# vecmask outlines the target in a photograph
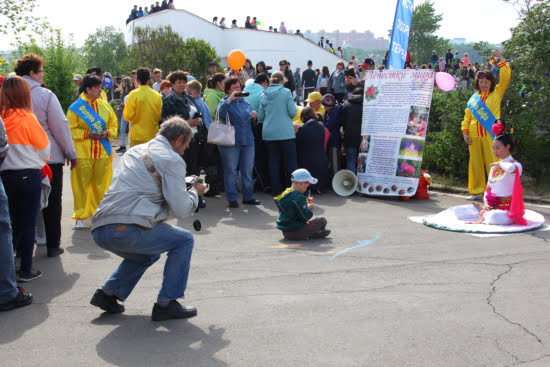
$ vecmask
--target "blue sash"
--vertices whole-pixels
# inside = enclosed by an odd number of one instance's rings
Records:
[[[84,120],[93,133],[99,133],[103,132],[106,128],[106,124],[99,114],[96,113],[93,109],[86,101],[81,98],[79,98],[68,108],[73,112],[83,120]],[[102,145],[109,156],[111,156],[112,150],[111,144],[108,138],[103,139],[99,140]]]
[[[485,129],[491,136],[494,140],[495,135],[492,131],[492,126],[496,119],[496,118],[487,106],[481,99],[478,93],[474,93],[468,102],[467,106],[477,120]]]

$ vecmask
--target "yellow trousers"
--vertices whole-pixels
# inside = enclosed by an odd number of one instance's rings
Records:
[[[481,194],[485,191],[487,180],[487,176],[491,169],[490,164],[499,161],[494,154],[492,148],[493,140],[491,136],[488,135],[483,137],[471,137],[472,143],[469,147],[470,158],[469,161],[469,175],[468,186],[469,192],[473,195]]]
[[[77,166],[71,172],[71,183],[74,201],[74,212],[71,219],[86,219],[94,214],[110,184],[112,176],[112,163],[110,158],[94,159],[83,159],[79,158]]]
[[[137,145],[143,144],[148,142],[149,141],[145,141],[130,139],[130,146],[133,147]]]

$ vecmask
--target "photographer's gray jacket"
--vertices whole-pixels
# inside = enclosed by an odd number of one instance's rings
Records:
[[[70,127],[59,101],[55,94],[51,91],[43,87],[36,81],[28,76],[22,76],[30,84],[31,92],[31,99],[33,112],[48,137],[50,144],[50,157],[47,163],[52,164],[64,164],[66,159],[73,160],[77,157],[71,134]]]
[[[99,227],[110,224],[135,224],[151,228],[157,223],[173,218],[183,218],[193,213],[198,206],[198,195],[195,189],[187,190],[185,181],[186,167],[184,160],[172,148],[168,140],[163,136],[159,135],[147,143],[133,147],[122,156],[117,166],[110,186],[92,219],[92,230]],[[147,169],[142,156],[142,149],[148,144],[153,164],[160,175],[162,180],[162,185],[157,184]]]

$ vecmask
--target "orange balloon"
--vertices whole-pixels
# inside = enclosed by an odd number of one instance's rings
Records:
[[[241,69],[244,66],[246,59],[244,52],[238,49],[235,49],[230,52],[228,56],[228,63],[231,68],[231,69],[236,71]]]

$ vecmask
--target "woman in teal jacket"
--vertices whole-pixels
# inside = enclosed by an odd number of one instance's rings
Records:
[[[281,154],[283,154],[288,178],[285,187],[289,185],[291,173],[297,169],[297,161],[295,137],[295,132],[292,119],[298,112],[290,91],[283,86],[285,80],[284,75],[280,72],[274,72],[270,80],[270,86],[265,89],[260,101],[260,105],[258,113],[258,122],[263,124],[262,131],[262,137],[266,144],[269,158],[269,163],[268,163],[272,194],[275,196],[282,191],[280,175]]]

